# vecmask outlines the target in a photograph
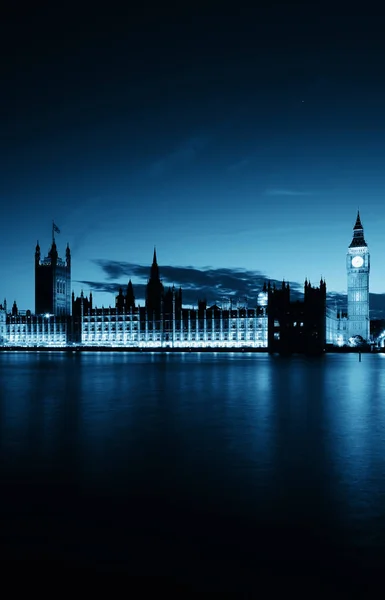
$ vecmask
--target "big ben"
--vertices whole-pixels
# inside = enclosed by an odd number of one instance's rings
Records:
[[[347,267],[348,312],[348,332],[349,338],[356,336],[361,336],[365,341],[369,341],[370,333],[369,304],[369,284],[370,262],[370,256],[366,241],[365,241],[363,228],[360,217],[359,210],[353,232],[353,238],[348,250],[346,267]]]

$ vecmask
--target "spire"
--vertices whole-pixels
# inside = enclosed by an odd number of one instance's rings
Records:
[[[160,281],[159,273],[159,269],[157,261],[156,249],[155,245],[154,247],[153,262],[151,267],[150,276],[150,280],[155,281]]]
[[[66,263],[67,267],[70,267],[71,265],[71,254],[69,245],[67,242],[66,253]]]
[[[363,230],[362,224],[361,222],[359,210],[358,209],[356,223],[354,227],[354,230]]]
[[[39,241],[38,240],[36,245],[35,252],[35,262],[38,264],[40,261],[41,253],[39,243]]]
[[[360,218],[360,214],[358,209],[357,215],[356,222],[353,229],[353,238],[351,243],[349,247],[351,248],[354,247],[365,247],[367,246],[366,242],[364,238],[364,233],[362,223]]]
[[[127,309],[131,308],[134,309],[135,307],[135,297],[132,283],[131,279],[130,279],[127,286],[126,301],[126,307]]]
[[[53,239],[51,247],[49,251],[48,252],[48,256],[51,260],[51,264],[56,266],[58,258],[58,253],[55,239]]]

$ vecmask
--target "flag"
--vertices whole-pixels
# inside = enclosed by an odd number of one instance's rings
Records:
[[[53,231],[59,234],[60,234],[60,230],[54,222],[53,224]]]

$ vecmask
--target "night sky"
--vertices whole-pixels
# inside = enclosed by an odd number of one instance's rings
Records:
[[[49,8],[9,9],[1,18],[0,171],[1,219],[0,298],[6,297],[9,305],[16,299],[20,309],[34,308],[34,252],[37,239],[45,256],[50,246],[52,218],[62,230],[56,239],[61,257],[68,241],[73,255],[73,288],[76,293],[93,291],[96,305],[114,305],[113,291],[132,277],[138,301],[142,298],[155,244],[164,285],[183,286],[185,303],[194,303],[205,294],[211,303],[230,293],[254,299],[265,278],[291,281],[294,289],[302,288],[305,276],[317,285],[322,274],[329,292],[346,292],[345,256],[359,207],[371,258],[372,316],[380,315],[385,302],[384,259],[385,248],[385,45],[382,18],[358,15],[338,17],[320,13],[315,8],[272,6],[262,11],[237,4],[227,14],[217,7],[199,13],[184,6],[177,9],[147,7],[126,13],[96,12],[94,8],[60,13],[53,3]]]

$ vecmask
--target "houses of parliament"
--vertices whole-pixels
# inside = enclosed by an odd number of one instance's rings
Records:
[[[327,306],[326,283],[321,277],[318,287],[305,280],[303,301],[292,301],[290,297],[290,284],[283,282],[278,287],[267,282],[259,292],[254,307],[209,305],[202,299],[194,309],[183,307],[183,290],[173,288],[164,289],[155,249],[147,283],[145,306],[140,306],[136,303],[134,287],[130,279],[125,290],[120,289],[113,308],[94,307],[92,295],[76,297],[71,290],[71,253],[68,244],[65,253],[65,259],[60,259],[53,229],[51,247],[46,257],[42,258],[39,243],[35,249],[35,312],[20,312],[15,301],[9,310],[6,301],[0,306],[0,347],[5,348],[49,348],[72,347],[91,349],[114,348],[143,350],[170,349],[257,350],[282,353],[322,353],[328,347],[370,344],[369,292],[370,256],[360,216],[358,212],[346,258],[347,286],[347,312],[342,312]]]

